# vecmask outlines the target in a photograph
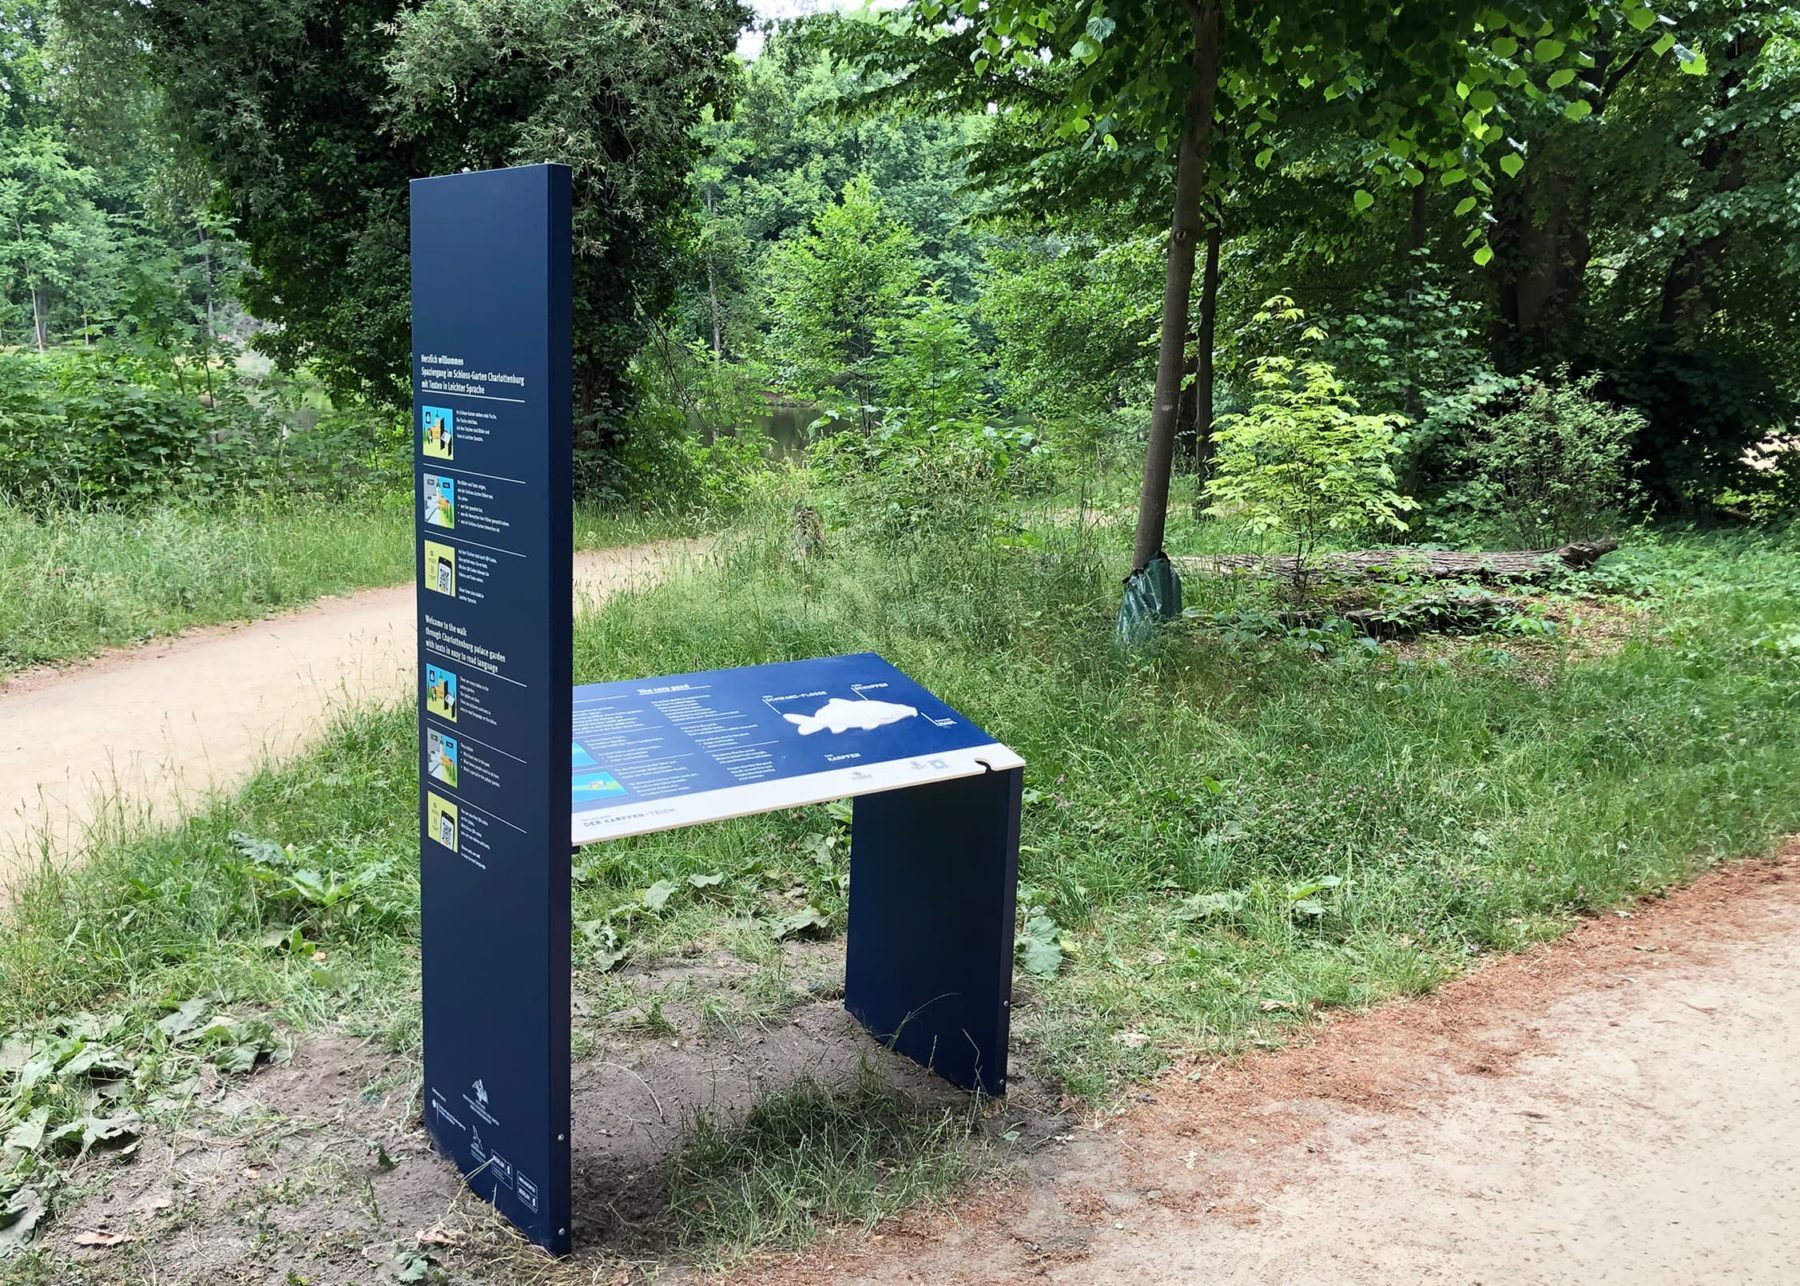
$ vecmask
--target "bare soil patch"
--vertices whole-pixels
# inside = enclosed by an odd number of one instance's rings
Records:
[[[432,1151],[420,1119],[420,1081],[415,1058],[338,1035],[300,1042],[288,1061],[225,1087],[213,1082],[197,1110],[149,1129],[136,1158],[94,1158],[76,1178],[91,1193],[62,1211],[44,1241],[93,1282],[303,1283],[336,1286],[395,1280],[416,1255],[429,1255],[435,1281],[566,1283],[688,1277],[669,1207],[668,1168],[696,1114],[735,1121],[766,1096],[803,1082],[842,1087],[871,1066],[889,1089],[924,1107],[965,1102],[959,1091],[873,1042],[835,1000],[843,969],[842,943],[792,943],[786,948],[787,1008],[726,1033],[685,1002],[658,1004],[656,1023],[646,1025],[641,1008],[603,1013],[577,995],[576,1037],[592,1050],[573,1067],[575,1255],[552,1262],[467,1191],[452,1168]],[[690,994],[695,983],[721,993],[750,985],[754,969],[724,952],[625,971],[635,993],[647,997]]]

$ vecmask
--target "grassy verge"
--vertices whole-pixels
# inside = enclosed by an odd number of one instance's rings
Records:
[[[1554,934],[1573,917],[1668,888],[1707,863],[1763,850],[1800,820],[1800,538],[1675,535],[1647,540],[1604,575],[1640,597],[1635,609],[1572,605],[1545,631],[1400,649],[1180,628],[1153,654],[1128,660],[1110,646],[1117,566],[1062,525],[1047,522],[1031,541],[837,536],[828,555],[797,566],[780,516],[722,544],[715,560],[657,589],[612,600],[577,631],[577,677],[586,680],[877,649],[1028,759],[1021,904],[1061,965],[1023,980],[1015,1028],[1017,1071],[1052,1078],[1096,1102],[1171,1059],[1275,1040],[1321,1005],[1354,1005],[1427,988],[1481,955]],[[0,932],[0,1026],[21,1050],[70,1033],[77,1013],[101,1015],[107,1047],[130,1061],[139,1102],[204,1058],[236,1058],[254,1034],[228,1029],[186,1044],[158,1037],[159,1025],[191,999],[305,1028],[346,1020],[407,1050],[416,1040],[414,752],[410,711],[361,715],[301,765],[267,774],[173,832],[106,845],[83,873],[39,880]],[[841,933],[848,858],[843,812],[819,807],[590,849],[576,870],[578,990],[606,1010],[644,1003],[620,963],[721,949],[768,971],[779,968],[778,940],[800,932]],[[804,1238],[818,1218],[866,1218],[866,1201],[781,1205],[782,1193],[843,1180],[838,1152],[791,1158],[852,1097],[821,1102],[801,1095],[740,1126],[697,1131],[672,1181],[690,1241],[727,1246]],[[845,1158],[877,1148],[903,1157],[908,1194],[955,1181],[942,1118],[892,1118],[913,1144],[841,1136]],[[0,1090],[0,1132],[44,1108],[53,1127],[72,1109],[43,1089],[72,1079],[54,1070],[29,1087],[15,1074]],[[1227,617],[1258,587],[1193,579],[1187,589],[1199,623]],[[780,987],[719,999],[710,1018],[727,1034],[780,1007]],[[1573,627],[1582,613],[1613,613],[1603,638]]]
[[[405,579],[412,548],[410,503],[405,495],[302,505],[263,500],[204,510],[165,506],[139,512],[68,512],[39,517],[0,506],[0,580],[10,591],[0,595],[0,672],[72,659],[112,646],[137,642],[195,625],[252,618],[306,603],[323,595]]]
[[[1029,762],[1020,905],[1040,908],[1070,959],[1019,1017],[1029,1062],[1090,1098],[1180,1052],[1232,1050],[1320,1004],[1355,1004],[1428,986],[1484,950],[1509,949],[1553,932],[1570,917],[1668,886],[1701,862],[1761,849],[1800,823],[1800,761],[1794,731],[1800,676],[1800,549],[1790,543],[1691,538],[1654,543],[1609,574],[1630,587],[1663,595],[1611,653],[1586,658],[1564,638],[1476,640],[1433,655],[1192,633],[1173,636],[1155,657],[1126,661],[1109,644],[1117,591],[1114,567],[1052,533],[1033,550],[1003,554],[967,541],[847,549],[821,567],[791,569],[780,548],[739,547],[719,577],[690,578],[597,618],[576,642],[586,674],[648,673],[868,648],[879,650],[1021,752]],[[601,877],[618,889],[713,871],[757,873],[752,855],[770,841],[816,849],[827,826],[748,823],[732,829],[653,838],[608,854]],[[1189,579],[1188,601],[1203,619],[1231,615],[1257,587]],[[670,930],[650,925],[644,947],[660,951],[696,929],[676,907]],[[813,903],[837,917],[842,905],[827,871],[808,884]]]
[[[198,625],[250,619],[307,604],[323,596],[407,581],[411,574],[413,520],[409,497],[373,494],[337,503],[260,500],[203,508],[164,506],[138,512],[62,512],[40,517],[0,505],[0,677],[19,669],[76,659],[112,646],[136,643]],[[578,548],[601,548],[673,534],[681,525],[671,519],[579,510],[575,534]]]
[[[979,1122],[975,1107],[930,1109],[897,1096],[870,1071],[845,1088],[804,1082],[758,1102],[740,1124],[723,1124],[704,1117],[691,1124],[689,1140],[671,1165],[669,1200],[684,1239],[709,1259],[724,1262],[757,1251],[798,1249],[810,1243],[826,1228],[857,1224],[868,1228],[913,1204],[932,1200],[978,1173],[979,1162],[963,1144]]]

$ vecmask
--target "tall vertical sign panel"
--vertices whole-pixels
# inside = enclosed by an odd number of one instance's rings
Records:
[[[473,1187],[538,1243],[558,1254],[570,1249],[570,820],[568,770],[571,740],[571,340],[570,177],[566,167],[546,165],[416,180],[412,187],[413,420],[418,527],[418,649],[425,1124]]]

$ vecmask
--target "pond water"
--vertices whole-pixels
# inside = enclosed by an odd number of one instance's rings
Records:
[[[771,456],[777,460],[800,460],[804,455],[807,442],[807,426],[817,418],[818,412],[810,407],[778,404],[770,407],[744,431],[759,432],[771,445]],[[704,436],[710,442],[716,435],[708,431]]]

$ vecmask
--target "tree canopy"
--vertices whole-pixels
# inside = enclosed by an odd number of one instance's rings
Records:
[[[1133,565],[1143,569],[1161,548],[1186,354],[1194,265],[1209,193],[1221,186],[1214,139],[1240,140],[1258,167],[1273,162],[1288,136],[1326,121],[1355,135],[1361,153],[1340,180],[1352,209],[1371,209],[1382,186],[1466,188],[1456,210],[1461,218],[1492,202],[1494,177],[1521,171],[1527,146],[1514,129],[1519,120],[1549,105],[1571,120],[1593,115],[1592,81],[1578,74],[1626,31],[1639,32],[1652,53],[1673,53],[1690,72],[1705,73],[1705,57],[1656,28],[1672,25],[1641,0],[1593,5],[1582,0],[1497,6],[1478,0],[1428,4],[1355,3],[1319,7],[1280,0],[1153,0],[1105,5],[999,0],[968,4],[913,0],[893,15],[845,28],[839,47],[885,83],[880,93],[964,109],[983,93],[1058,144],[1075,138],[1097,151],[1116,149],[1121,139],[1171,162],[1175,174],[1159,354]],[[1465,238],[1480,265],[1494,257],[1481,223],[1474,223]]]
[[[276,325],[257,340],[286,364],[308,363],[334,388],[398,405],[409,395],[407,182],[414,176],[555,160],[572,166],[576,195],[576,425],[588,491],[603,490],[631,402],[630,362],[676,292],[690,233],[684,198],[699,146],[692,129],[708,106],[725,106],[733,90],[730,50],[750,14],[735,0],[425,0],[159,0],[158,5],[85,5],[75,25],[89,58],[126,69],[155,86],[184,143],[203,159],[250,258],[245,297],[254,315]]]
[[[345,398],[397,409],[407,399],[406,182],[417,175],[552,159],[570,163],[577,179],[577,390],[585,491],[612,499],[668,485],[681,446],[774,415],[807,424],[827,411],[873,428],[945,423],[1134,445],[1145,461],[1134,564],[1161,546],[1172,477],[1214,469],[1211,426],[1254,405],[1259,348],[1248,322],[1270,295],[1290,295],[1330,334],[1317,353],[1370,414],[1398,412],[1402,491],[1444,490],[1480,427],[1531,384],[1576,381],[1595,398],[1635,408],[1636,479],[1657,509],[1703,512],[1744,487],[1799,408],[1800,18],[1771,0],[1699,0],[1664,15],[1641,1],[1308,7],[1263,0],[1168,0],[1070,5],[913,3],[785,24],[748,60],[730,52],[746,10],[717,0],[159,0],[158,4],[0,0],[0,331],[9,345],[116,345],[162,362],[177,384],[194,357],[251,344]]]

